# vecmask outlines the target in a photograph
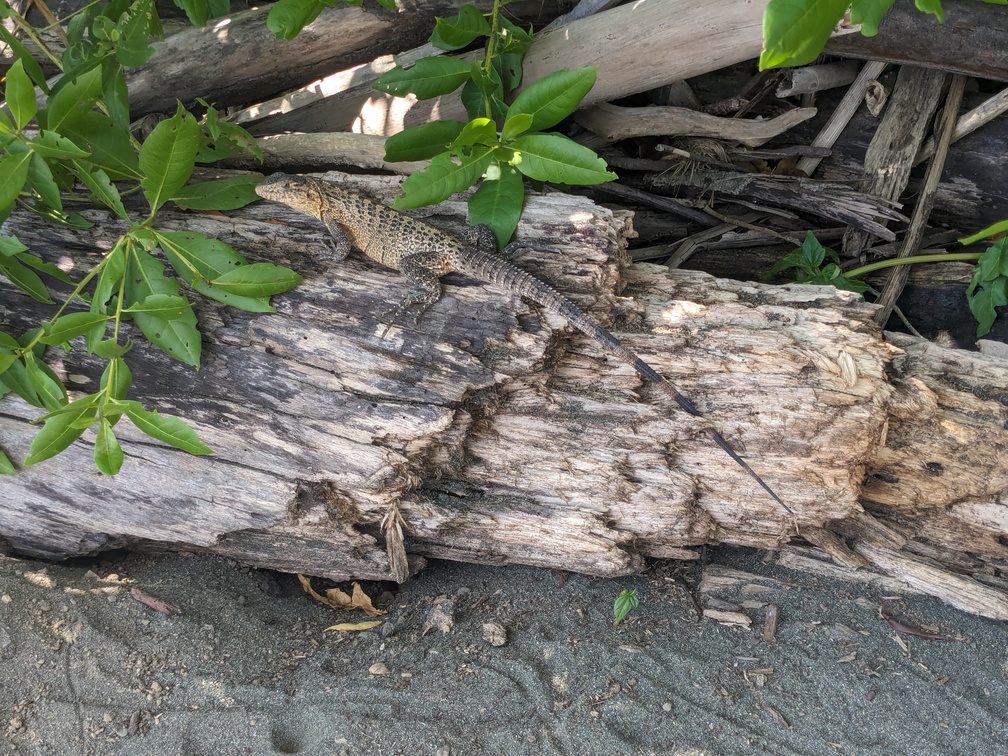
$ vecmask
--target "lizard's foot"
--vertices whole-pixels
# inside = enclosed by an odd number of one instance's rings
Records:
[[[416,289],[407,294],[399,305],[388,310],[384,313],[382,319],[387,319],[388,323],[381,336],[383,340],[388,332],[404,313],[408,312],[415,307],[415,311],[412,316],[412,325],[416,325],[420,317],[438,298],[431,298],[429,291]]]
[[[350,250],[349,246],[344,247],[341,245],[323,245],[320,250],[318,257],[328,262],[342,262],[346,260],[349,255]]]

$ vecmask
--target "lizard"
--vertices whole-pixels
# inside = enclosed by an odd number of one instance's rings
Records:
[[[334,242],[327,255],[337,262],[345,260],[353,247],[385,267],[400,271],[412,285],[392,319],[415,305],[419,307],[418,316],[442,296],[440,277],[452,272],[466,275],[524,297],[559,315],[613,356],[634,368],[644,380],[672,400],[690,416],[703,418],[696,406],[659,373],[587,313],[550,285],[512,263],[509,258],[527,243],[513,242],[498,253],[492,232],[484,226],[467,229],[465,238],[461,239],[438,227],[406,215],[365,195],[320,179],[277,173],[256,186],[256,192],[262,198],[284,204],[323,223]],[[794,512],[711,425],[704,428],[715,443],[750,476],[785,510],[794,517]]]

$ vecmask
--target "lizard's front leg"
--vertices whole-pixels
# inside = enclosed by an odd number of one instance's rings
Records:
[[[324,247],[322,255],[325,259],[340,262],[346,260],[351,250],[352,245],[350,236],[338,222],[330,218],[324,218],[323,221],[328,231],[333,242],[331,246]]]

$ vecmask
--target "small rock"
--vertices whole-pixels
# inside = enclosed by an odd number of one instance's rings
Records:
[[[389,673],[389,669],[385,663],[378,662],[371,665],[368,669],[369,673],[376,676],[385,675]]]
[[[422,635],[426,635],[434,630],[439,630],[444,634],[450,632],[453,626],[454,604],[451,600],[438,598],[440,599],[435,600],[435,605],[428,616],[421,633]]]
[[[494,647],[500,647],[506,645],[508,641],[507,631],[499,622],[489,622],[482,625],[482,636],[484,640]]]

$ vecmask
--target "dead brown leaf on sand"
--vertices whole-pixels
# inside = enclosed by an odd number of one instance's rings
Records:
[[[385,615],[385,611],[374,607],[370,598],[363,590],[357,582],[352,583],[352,596],[338,588],[326,589],[323,595],[313,589],[309,578],[299,574],[297,576],[304,590],[316,600],[332,608],[349,610],[360,609],[369,615],[374,616]]]

